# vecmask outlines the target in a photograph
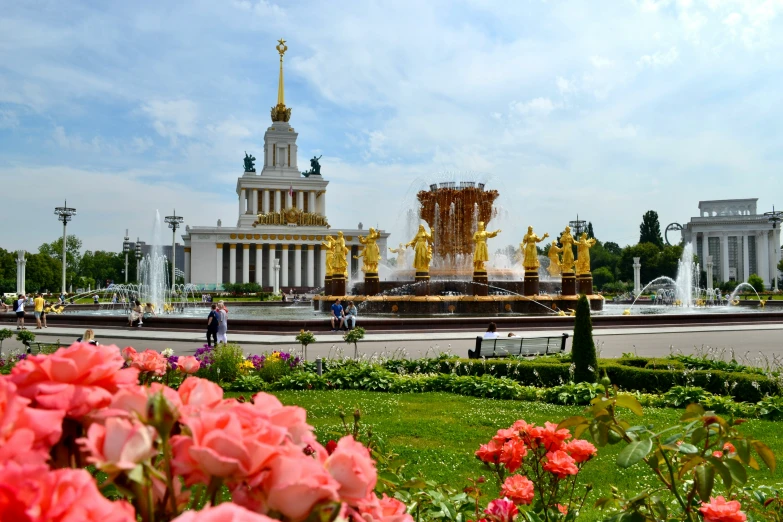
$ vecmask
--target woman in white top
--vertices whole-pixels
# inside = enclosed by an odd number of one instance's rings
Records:
[[[497,339],[499,336],[496,331],[496,326],[494,322],[490,322],[492,323],[489,323],[488,328],[483,337],[485,339]]]

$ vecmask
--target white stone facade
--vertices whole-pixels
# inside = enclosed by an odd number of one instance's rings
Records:
[[[684,242],[691,242],[702,266],[707,266],[702,261],[711,256],[713,276],[719,281],[746,281],[751,274],[758,274],[763,280],[768,288],[773,287],[777,276],[777,264],[780,258],[780,228],[774,228],[766,216],[757,213],[757,198],[751,199],[704,201],[699,202],[699,217],[694,217],[682,228]]]

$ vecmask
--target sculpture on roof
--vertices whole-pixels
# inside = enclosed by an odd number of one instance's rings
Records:
[[[321,168],[319,161],[323,156],[314,157],[310,161],[311,169],[307,171],[302,172],[302,176],[308,177],[311,175],[316,175],[320,176],[321,174],[320,170]]]
[[[244,168],[245,172],[256,172],[255,168],[254,163],[256,159],[252,154],[248,155],[246,151],[245,153],[244,164]]]

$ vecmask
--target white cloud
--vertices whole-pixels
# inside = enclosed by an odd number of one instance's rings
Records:
[[[658,51],[652,54],[648,54],[643,56],[637,61],[637,65],[641,67],[651,67],[656,68],[669,66],[676,62],[679,56],[679,53],[676,47],[672,47],[666,51]]]
[[[12,129],[18,127],[19,123],[19,119],[15,112],[8,110],[0,110],[0,129]]]
[[[148,102],[140,108],[152,121],[153,127],[159,135],[175,140],[179,136],[190,137],[196,132],[197,113],[197,109],[196,105],[193,101],[184,99],[170,101],[154,100]]]
[[[597,69],[612,67],[614,65],[614,61],[608,58],[600,56],[591,56],[590,59],[591,64]]]
[[[535,115],[546,116],[555,109],[555,106],[549,98],[539,97],[526,102],[511,101],[510,108],[513,113],[524,116]]]

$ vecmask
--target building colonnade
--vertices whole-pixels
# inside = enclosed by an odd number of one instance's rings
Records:
[[[322,190],[272,189],[250,188],[241,188],[239,198],[239,215],[245,214],[256,215],[260,213],[279,212],[288,208],[294,207],[303,212],[314,213],[326,216],[325,198],[321,196],[326,192]]]

